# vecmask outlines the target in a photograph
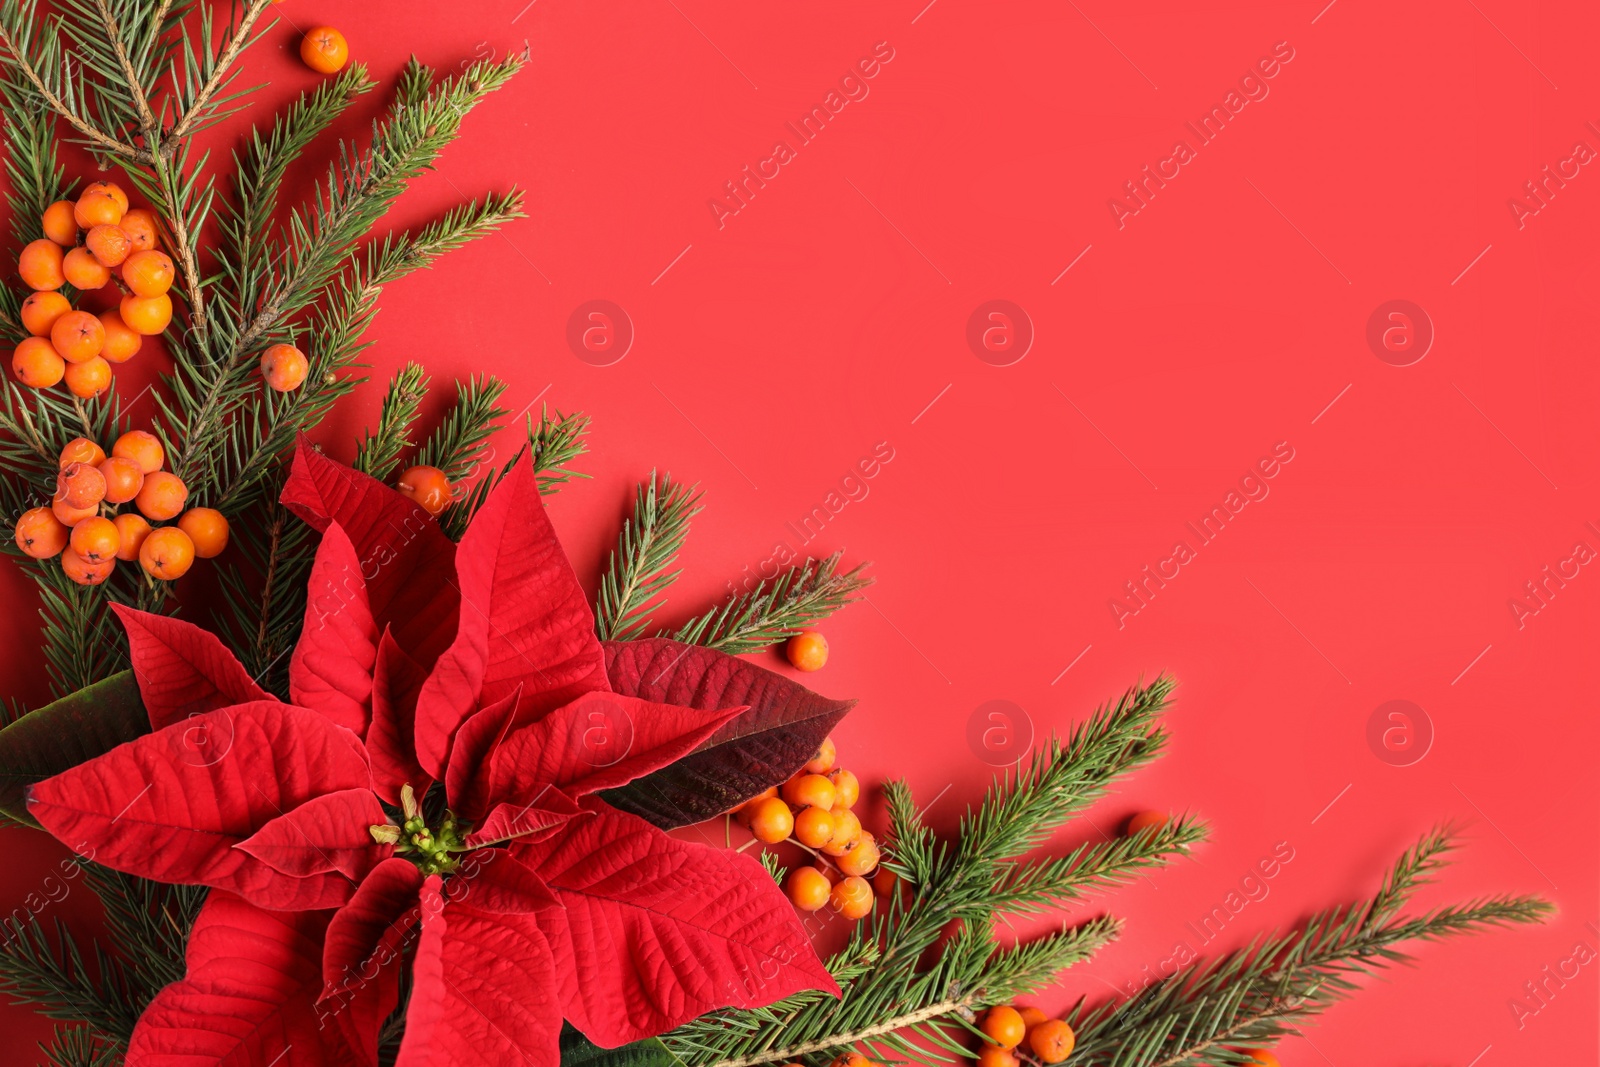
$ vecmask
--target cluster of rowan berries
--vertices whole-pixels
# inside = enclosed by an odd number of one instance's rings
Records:
[[[172,320],[172,306],[169,294],[176,273],[172,260],[158,248],[157,218],[148,208],[130,208],[126,194],[113,182],[101,181],[89,184],[75,201],[60,200],[47,207],[41,220],[44,237],[26,245],[19,256],[18,274],[34,292],[21,304],[21,322],[30,335],[15,348],[12,365],[15,376],[26,385],[43,390],[64,381],[72,395],[88,399],[104,391],[112,381],[111,364],[128,361],[140,348],[143,336],[160,334]],[[97,314],[74,308],[59,290],[68,283],[82,293],[101,289],[115,281],[120,297],[119,304]]]
[[[1001,1005],[989,1008],[978,1021],[978,1027],[987,1039],[976,1055],[978,1067],[1020,1067],[1024,1054],[1045,1064],[1058,1064],[1065,1060],[1075,1047],[1076,1037],[1071,1026],[1064,1020],[1051,1018],[1038,1007]]]
[[[739,808],[734,817],[749,828],[757,840],[769,845],[791,840],[812,852],[816,863],[797,867],[787,877],[784,890],[798,909],[811,913],[830,903],[844,918],[857,920],[872,912],[875,894],[887,896],[895,890],[896,877],[891,870],[879,867],[880,851],[873,836],[851,810],[859,798],[859,780],[851,771],[835,767],[836,748],[831,738],[825,739],[814,757],[789,781],[750,800]]]
[[[68,443],[60,455],[56,491],[51,505],[25,511],[15,525],[15,543],[24,553],[39,560],[61,556],[63,571],[80,585],[98,585],[110,576],[117,560],[136,561],[154,579],[174,580],[188,571],[195,558],[214,558],[227,547],[229,522],[218,510],[200,507],[184,509],[189,491],[181,479],[163,469],[165,451],[155,435],[137,430],[122,434],[113,444],[109,458],[99,444],[83,436]],[[136,510],[119,512],[119,505],[131,502]],[[151,525],[175,519],[174,525]]]

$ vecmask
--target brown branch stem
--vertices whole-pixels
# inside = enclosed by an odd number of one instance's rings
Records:
[[[192,104],[177,121],[160,151],[163,156],[169,158],[180,140],[191,132],[210,100],[221,89],[229,69],[249,42],[251,28],[274,0],[251,0],[232,36],[217,58],[212,75],[196,94]]]
[[[866,1040],[925,1022],[971,1006],[976,1000],[979,994],[973,993],[966,996],[937,1003],[906,1015],[895,1017],[849,1033],[833,1035],[751,1056],[717,1061],[705,1067],[756,1067],[761,1064],[792,1061],[809,1054]]]
[[[153,161],[153,154],[111,137],[94,127],[70,109],[62,99],[50,90],[16,44],[5,21],[0,19],[0,41],[13,56],[17,67],[39,95],[51,109],[94,145],[112,154],[137,163],[147,164]]]

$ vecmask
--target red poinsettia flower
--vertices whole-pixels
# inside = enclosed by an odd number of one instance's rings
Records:
[[[398,1003],[400,963],[411,960],[413,982],[398,1065],[558,1063],[557,1038],[563,1017],[604,1047],[648,1037],[719,1006],[761,1006],[805,988],[837,990],[780,891],[755,859],[679,840],[600,798],[744,730],[772,729],[773,709],[750,728],[734,724],[745,707],[717,708],[692,698],[669,704],[613,692],[588,606],[544,512],[532,466],[525,457],[494,490],[457,547],[398,493],[301,447],[284,501],[324,533],[310,580],[303,636],[290,662],[290,704],[266,695],[213,635],[182,621],[121,609],[139,685],[154,732],[32,787],[29,811],[60,840],[91,844],[97,861],[148,879],[213,887],[189,940],[186,978],[162,990],[140,1019],[127,1052],[130,1067],[237,1063],[374,1067],[379,1027]],[[830,725],[844,709],[805,712]]]

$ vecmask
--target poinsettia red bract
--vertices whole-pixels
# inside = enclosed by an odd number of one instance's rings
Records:
[[[187,623],[120,608],[153,732],[32,787],[28,810],[60,840],[91,845],[98,861],[145,878],[213,887],[189,941],[187,977],[163,990],[141,1018],[128,1050],[129,1067],[197,1067],[207,1063],[376,1067],[378,1029],[399,1001],[399,968],[409,960],[413,979],[398,1067],[558,1062],[557,1038],[563,1017],[604,1047],[648,1037],[720,1006],[759,1007],[803,989],[837,990],[784,897],[756,859],[676,839],[598,797],[677,762],[729,731],[746,709],[669,704],[613,692],[591,613],[545,513],[532,464],[524,455],[494,489],[457,547],[399,493],[301,444],[283,501],[324,534],[310,578],[303,634],[290,662],[289,703],[265,694],[215,637]]]

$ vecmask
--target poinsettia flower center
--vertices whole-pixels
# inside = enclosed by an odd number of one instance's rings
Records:
[[[425,875],[454,873],[461,864],[456,854],[465,850],[464,838],[471,826],[459,820],[447,808],[436,826],[430,826],[409,784],[402,787],[401,795],[403,820],[399,826],[392,823],[377,824],[370,827],[371,836],[380,844],[394,844],[396,854],[411,860]]]

